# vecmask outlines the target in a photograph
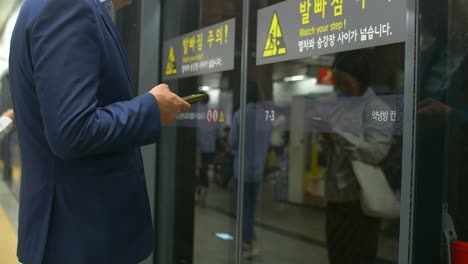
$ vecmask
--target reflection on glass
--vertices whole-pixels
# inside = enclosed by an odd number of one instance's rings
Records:
[[[222,80],[228,78],[231,73],[226,74],[210,74],[199,77],[197,86],[200,90],[196,92],[206,94],[206,100],[193,105],[191,111],[178,117],[178,127],[194,127],[196,131],[196,159],[188,162],[195,162],[196,166],[195,210],[194,229],[194,263],[232,263],[232,253],[234,248],[235,220],[234,216],[236,196],[234,189],[235,180],[233,178],[233,157],[229,140],[231,128],[233,121],[232,117],[233,91],[229,86],[223,86]]]
[[[193,240],[182,248],[183,252],[193,250],[193,263],[234,263],[234,243],[241,239],[243,263],[295,264],[322,263],[398,263],[399,215],[380,215],[363,209],[362,195],[363,183],[358,180],[357,173],[372,178],[380,175],[390,195],[387,201],[397,198],[401,183],[401,147],[403,107],[404,44],[400,43],[368,49],[319,56],[259,66],[255,66],[255,37],[249,38],[248,83],[240,83],[240,64],[237,56],[234,71],[211,74],[174,81],[182,96],[205,91],[209,100],[193,105],[192,111],[179,115],[175,130],[191,132],[177,138],[178,151],[175,160],[182,159],[174,170],[186,169],[183,175],[177,175],[176,185],[185,186],[193,183],[193,190],[176,195],[194,195],[195,203],[186,206],[182,217],[189,216],[182,223],[193,227]],[[202,13],[203,27],[221,21],[219,17],[209,14],[229,10],[237,1],[220,2],[220,9],[208,9],[215,2],[203,1]],[[242,224],[241,237],[236,237],[236,206],[242,206]],[[246,89],[245,117],[241,114],[240,95],[241,87]],[[256,34],[256,12],[252,12],[249,22],[252,37]],[[357,161],[378,172],[358,171],[352,165]],[[274,2],[250,1],[252,7],[261,8]],[[239,135],[245,132],[244,153],[240,154]],[[237,205],[237,196],[241,191],[244,199]],[[236,51],[239,52],[241,38],[237,36]],[[243,158],[244,169],[240,171],[238,165]],[[239,176],[243,179],[243,186],[238,186]],[[396,202],[391,209],[399,210]],[[194,209],[194,218],[189,214]]]
[[[235,209],[237,201],[233,176],[234,166],[233,156],[229,140],[235,108],[239,106],[240,76],[240,60],[234,58],[235,69],[226,71],[169,80],[167,83],[172,90],[182,97],[202,93],[207,94],[207,100],[193,104],[190,111],[180,114],[175,122],[162,131],[161,141],[158,147],[159,154],[158,173],[160,196],[165,198],[159,201],[161,213],[158,217],[161,224],[156,227],[161,238],[159,244],[160,254],[155,254],[159,262],[166,263],[223,264],[234,263],[234,257],[236,226]],[[176,66],[178,72],[201,70],[202,63],[212,71],[212,62],[217,64],[219,60],[205,61],[214,50],[208,47],[227,47],[228,37],[235,36],[234,51],[240,53],[241,42],[239,37],[242,21],[242,1],[220,1],[208,0],[194,1],[170,0],[163,3],[162,7],[163,23],[163,40],[173,39],[179,36],[186,35],[190,37],[182,39],[180,45],[181,49],[180,54],[176,49],[174,56],[186,62]],[[235,18],[236,28],[220,27],[202,34],[193,34],[197,30],[233,19]],[[198,64],[200,55],[204,59]],[[162,68],[165,75],[165,62]],[[190,52],[185,53],[184,47]]]
[[[335,111],[334,116],[353,115],[353,121],[359,124],[361,131],[357,132],[336,130],[334,124],[329,124],[332,134],[323,134],[323,138],[328,154],[328,161],[326,179],[326,198],[327,202],[326,215],[326,237],[328,249],[329,263],[333,264],[346,263],[375,263],[377,254],[380,218],[368,216],[361,207],[361,193],[369,182],[357,180],[359,174],[371,173],[371,171],[355,168],[353,162],[358,161],[377,167],[387,154],[391,146],[392,138],[387,124],[391,123],[372,118],[372,113],[377,112],[385,116],[388,121],[389,107],[375,96],[375,92],[369,87],[370,77],[370,69],[368,61],[363,52],[348,52],[337,55],[333,66],[336,92],[339,97],[359,97],[363,99],[351,110],[341,103],[339,110]]]
[[[198,121],[199,123],[197,137],[197,143],[200,156],[200,162],[199,179],[199,183],[197,191],[198,198],[198,202],[201,207],[206,207],[206,199],[208,191],[209,183],[208,173],[210,172],[210,167],[213,164],[216,153],[216,126],[205,123],[207,121],[203,119]],[[200,103],[205,106],[209,103],[210,99],[209,94],[203,93],[206,95],[206,99]],[[198,109],[202,109],[202,107],[198,107]]]
[[[215,236],[223,240],[234,240],[234,237],[231,235],[227,233],[216,233]]]
[[[242,235],[244,254],[245,257],[253,257],[259,255],[259,250],[257,244],[257,237],[255,227],[255,221],[258,196],[263,179],[265,164],[267,157],[269,146],[272,126],[270,120],[273,116],[266,111],[264,107],[259,101],[259,92],[255,82],[249,82],[248,86],[245,110],[245,132],[246,130],[244,155],[242,158],[239,151],[239,142],[240,122],[240,111],[235,111],[230,141],[234,156],[235,164],[239,164],[239,159],[244,158],[244,169],[242,173],[239,173],[239,168],[235,165],[234,170],[235,177],[243,177],[244,182],[243,191],[244,198],[242,206],[242,219],[243,223],[242,228]]]
[[[254,114],[248,112],[247,106],[245,133],[245,168],[244,175],[243,228],[243,263],[365,263],[398,263],[399,237],[399,192],[401,185],[403,107],[404,43],[327,55],[260,66],[250,65],[249,75],[251,80],[247,85],[247,93],[258,89],[261,100],[256,104],[263,112],[263,118],[257,118],[253,124]],[[385,210],[363,201],[363,185],[372,185],[367,189],[374,193],[384,190],[378,196]],[[247,174],[261,169],[260,176],[253,186],[257,199],[253,201],[250,195],[252,185]],[[258,135],[266,123],[272,133],[264,133],[261,142]],[[255,222],[255,237],[248,232],[251,222]],[[354,164],[359,164],[366,169],[355,168]],[[254,158],[258,154],[265,155],[260,158]],[[358,180],[358,173],[365,180]],[[380,179],[375,186],[374,178]],[[257,165],[248,165],[254,161]]]

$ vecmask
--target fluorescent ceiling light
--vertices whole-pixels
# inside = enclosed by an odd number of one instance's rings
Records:
[[[285,82],[289,82],[300,81],[304,80],[307,77],[304,75],[295,75],[297,76],[285,77],[284,80]]]
[[[206,92],[210,90],[212,88],[208,86],[203,86],[199,89]]]

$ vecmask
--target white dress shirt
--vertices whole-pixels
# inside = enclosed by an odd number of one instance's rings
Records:
[[[115,15],[116,11],[112,1],[110,0],[100,0],[100,1],[108,12],[112,20],[115,24]]]

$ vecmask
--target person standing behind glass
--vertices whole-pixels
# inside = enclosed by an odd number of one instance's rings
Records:
[[[209,176],[208,178],[209,167],[213,162],[215,157],[216,147],[216,132],[217,126],[213,123],[208,123],[207,120],[200,120],[198,124],[197,139],[197,143],[198,147],[201,157],[201,169],[199,175],[199,184],[197,192],[198,194],[198,202],[201,207],[206,207],[206,199],[208,191],[209,183]],[[207,93],[202,93],[206,95],[205,99],[201,103],[203,104],[198,106],[199,112],[207,112],[208,102],[209,104],[209,97]]]
[[[247,89],[247,98],[245,128],[245,141],[244,166],[244,170],[242,174],[244,178],[244,188],[243,213],[242,217],[243,225],[242,231],[243,247],[243,257],[250,258],[257,256],[259,252],[256,241],[255,222],[255,218],[257,201],[266,161],[272,129],[271,121],[265,121],[265,109],[262,104],[258,103],[259,95],[257,84],[249,81]],[[235,189],[237,194],[237,182],[239,174],[239,160],[242,156],[239,152],[239,140],[240,126],[240,110],[236,110],[234,117],[230,138],[230,142],[234,156],[234,165]]]
[[[338,99],[338,110],[334,113],[345,113],[354,124],[341,122],[332,127],[332,134],[324,134],[328,156],[328,165],[326,187],[327,206],[326,211],[326,232],[329,260],[329,264],[374,264],[376,260],[380,223],[380,219],[365,215],[360,205],[360,187],[352,168],[351,161],[357,160],[377,166],[386,156],[391,147],[392,139],[390,131],[387,124],[372,119],[372,111],[385,111],[389,110],[388,106],[377,98],[369,86],[370,80],[370,66],[363,51],[353,51],[337,55],[333,66],[334,70],[335,88],[339,97],[353,97],[355,98]],[[356,142],[351,142],[346,134],[360,139]],[[356,130],[355,124],[359,126]]]

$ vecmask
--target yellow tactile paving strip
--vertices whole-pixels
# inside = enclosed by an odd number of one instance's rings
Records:
[[[20,182],[21,178],[21,167],[18,165],[13,165],[12,168],[12,177],[14,181],[19,182]]]
[[[5,264],[15,264],[19,263],[16,256],[17,238],[16,232],[14,230],[4,210],[0,206],[0,263]]]

